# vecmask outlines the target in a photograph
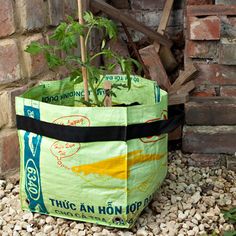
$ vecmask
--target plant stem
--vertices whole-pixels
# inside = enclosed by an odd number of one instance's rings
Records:
[[[96,102],[97,106],[100,106],[100,102],[98,98],[98,97],[96,92],[98,90],[94,88],[93,84],[89,78],[88,82],[93,94],[95,100],[95,104]]]
[[[86,35],[85,42],[86,47],[87,47],[89,36],[94,25],[93,25],[91,26],[90,26],[88,30]]]

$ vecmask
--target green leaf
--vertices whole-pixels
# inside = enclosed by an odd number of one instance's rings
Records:
[[[50,53],[47,51],[46,50],[45,55],[46,59],[48,63],[48,66],[51,68],[56,67],[62,65],[62,62],[60,58],[55,55]]]
[[[236,236],[236,231],[226,231],[228,232],[224,232],[223,236]]]
[[[43,51],[43,47],[40,43],[36,42],[32,42],[30,45],[29,44],[25,50],[27,52],[31,54],[36,55],[42,52]]]

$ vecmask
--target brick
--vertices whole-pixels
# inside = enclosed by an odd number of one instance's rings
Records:
[[[220,28],[221,24],[220,22],[220,18],[216,16],[208,16],[203,18],[193,17],[189,17],[189,39],[192,40],[219,40],[220,38]]]
[[[187,56],[192,58],[211,59],[217,59],[218,57],[218,42],[206,41],[193,41],[187,40],[186,44]]]
[[[129,9],[130,8],[129,1],[130,0],[118,0],[120,1],[115,0],[111,0],[111,4],[116,8],[121,9]]]
[[[1,109],[0,112],[0,116],[4,122],[3,125],[5,125],[8,127],[15,127],[16,123],[15,110],[15,97],[20,95],[24,92],[25,92],[28,87],[25,84],[24,86],[12,89],[7,89],[3,91],[0,95],[0,105]],[[1,125],[1,120],[0,123]]]
[[[236,85],[236,81],[235,77],[236,71],[236,67],[232,66],[213,64],[199,63],[195,63],[196,67],[198,68],[199,72],[196,76],[194,82],[198,85]]]
[[[232,100],[226,99],[217,99],[217,96],[214,100],[205,98],[200,101],[202,102],[195,102],[191,101],[185,104],[185,116],[186,124],[191,125],[236,125],[236,99],[230,99]]]
[[[234,171],[236,171],[236,156],[234,155],[235,156],[231,155],[233,156],[227,156],[226,159],[226,165],[227,169]]]
[[[12,0],[0,0],[0,37],[3,37],[8,36],[14,33],[16,29],[15,30],[14,16],[13,9],[13,5]]]
[[[0,132],[0,172],[3,173],[4,173],[12,169],[19,168],[20,159],[19,154],[19,144],[18,140],[17,131],[14,129],[8,129]]]
[[[46,60],[45,59],[43,54],[33,55],[30,54],[24,51],[28,45],[32,42],[38,42],[42,43],[44,42],[43,38],[41,34],[35,34],[35,35],[25,38],[22,41],[23,56],[25,64],[25,76],[30,78],[38,75],[43,72],[47,70]]]
[[[196,6],[192,5],[194,6],[187,6],[187,10],[186,12],[187,16],[224,16],[228,15],[229,16],[235,16],[236,14],[236,5],[223,5],[200,5]]]
[[[224,161],[225,157],[223,155],[217,154],[202,154],[199,153],[195,154],[191,154],[191,155],[188,160],[188,164],[189,166],[200,167],[206,168],[207,167],[218,168],[222,166],[224,164],[225,160]]]
[[[182,147],[183,151],[189,153],[196,153],[217,154],[234,154],[236,150],[235,144],[236,136],[236,126],[184,126],[183,132]]]
[[[145,10],[154,10],[152,9],[158,10],[162,10],[164,8],[165,0],[154,1],[152,0],[132,0],[130,1],[131,3],[131,7],[132,9]]]
[[[234,40],[230,40],[226,38],[222,38],[221,41],[219,56],[219,63],[225,65],[236,65],[236,41]]]
[[[186,5],[200,5],[213,4],[213,1],[211,0],[186,0]]]
[[[159,1],[151,0],[131,0],[130,3],[131,9],[138,10],[163,10],[166,0],[157,0]],[[183,9],[184,7],[185,2],[184,0],[180,0],[178,1],[174,1],[173,5],[173,9]],[[120,1],[114,0],[111,1],[118,2]]]
[[[0,85],[10,83],[19,80],[21,77],[20,65],[19,58],[18,47],[17,49],[16,41],[12,39],[3,39],[5,40],[0,40]]]
[[[235,0],[215,0],[215,4],[229,5],[236,5],[236,4]]]
[[[44,27],[45,23],[46,16],[45,13],[46,12],[45,9],[44,0],[18,0],[16,1],[18,12],[18,13],[20,16],[20,25],[24,32],[25,31],[31,31],[40,29]]]
[[[234,39],[236,38],[236,17],[232,16],[222,16],[221,19],[221,38],[225,38]]]
[[[221,86],[220,91],[220,95],[226,97],[236,97],[236,86]]]
[[[211,97],[218,96],[217,91],[217,89],[220,87],[209,86],[201,85],[197,87],[191,94],[191,96],[198,97]]]
[[[49,17],[49,24],[52,26],[57,26],[64,18],[64,5],[62,1],[60,0],[48,0]]]
[[[65,18],[67,18],[67,16],[72,16],[72,17],[77,19],[78,17],[78,9],[77,0],[64,0],[64,10]]]

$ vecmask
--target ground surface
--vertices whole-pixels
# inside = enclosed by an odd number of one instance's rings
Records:
[[[130,230],[124,230],[114,229],[86,223],[72,221],[29,213],[21,211],[19,199],[19,186],[14,177],[11,181],[0,180],[0,235],[6,236],[11,235],[15,236],[22,235],[51,235],[60,236],[64,235],[73,236],[106,236],[110,235],[127,236],[133,235],[144,236],[161,235],[165,236],[204,235],[222,235],[225,231],[233,229],[233,225],[226,223],[220,209],[226,209],[236,205],[236,173],[229,171],[224,168],[220,169],[199,168],[187,167],[187,157],[178,152],[169,154],[169,173],[159,192],[155,195],[154,199],[139,218],[134,228]]]

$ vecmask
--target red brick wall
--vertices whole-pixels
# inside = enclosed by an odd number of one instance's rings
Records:
[[[55,78],[56,74],[49,71],[42,55],[37,56],[33,56],[23,51],[31,41],[44,41],[48,31],[49,31],[68,15],[76,16],[77,12],[77,0],[16,0],[0,0],[0,173],[18,166],[19,162],[18,141],[15,126],[15,111],[14,104],[15,96],[22,94],[26,89],[42,80]]]
[[[231,160],[230,164],[226,164],[229,169],[232,165],[232,158],[235,154],[236,149],[235,144],[236,136],[236,39],[236,2],[229,0],[216,0],[214,5],[195,5],[201,1],[193,0],[189,0],[193,5],[187,6],[186,15],[186,36],[185,63],[193,62],[200,71],[195,78],[196,89],[193,92],[189,103],[185,105],[186,124],[183,133],[183,151],[196,154],[191,155],[195,163],[209,163],[205,160],[217,160],[224,157],[220,154],[228,154],[226,161]]]

